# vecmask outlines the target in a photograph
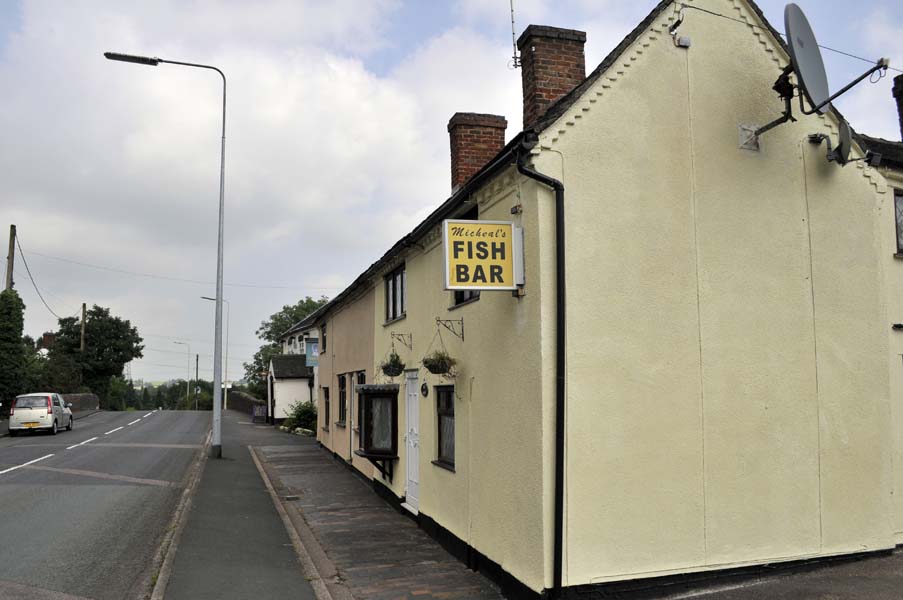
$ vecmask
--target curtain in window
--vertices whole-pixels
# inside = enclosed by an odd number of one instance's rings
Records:
[[[374,397],[370,401],[372,429],[372,448],[380,450],[387,450],[392,448],[392,442],[391,438],[392,428],[392,421],[391,402],[389,398],[382,398]]]

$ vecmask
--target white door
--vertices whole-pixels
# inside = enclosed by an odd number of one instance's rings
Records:
[[[407,431],[405,436],[406,446],[406,467],[407,475],[406,500],[407,508],[416,513],[419,509],[419,403],[418,370],[406,371],[406,394],[405,398]]]

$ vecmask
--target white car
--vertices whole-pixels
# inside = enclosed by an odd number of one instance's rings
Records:
[[[73,416],[71,410],[71,405],[64,402],[58,393],[42,393],[24,394],[16,397],[11,406],[8,426],[10,436],[14,436],[21,432],[32,430],[45,430],[50,432],[54,435],[63,427],[71,431],[73,427]]]

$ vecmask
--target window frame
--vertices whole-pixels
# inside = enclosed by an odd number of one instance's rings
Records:
[[[900,218],[900,211],[897,207],[903,203],[903,190],[894,187],[894,219],[896,243],[896,250],[894,256],[898,258],[903,258],[903,235],[901,235],[903,227],[903,219]]]
[[[327,348],[327,324],[323,323],[321,327],[320,343],[321,347],[321,351],[325,351]]]
[[[453,290],[452,293],[453,305],[449,308],[455,308],[478,301],[480,298],[480,290]]]
[[[384,287],[385,323],[390,323],[406,317],[407,299],[406,266],[404,262],[401,264],[388,273],[384,277]]]
[[[436,465],[445,468],[454,472],[455,468],[456,442],[455,390],[453,385],[441,385],[433,387],[436,398],[436,411],[437,443],[436,459],[432,462]],[[451,419],[452,425],[452,454],[451,458],[442,455],[443,441],[443,419]],[[443,397],[448,400],[443,407]]]
[[[379,460],[393,460],[398,458],[398,386],[381,386],[380,389],[372,390],[365,389],[360,392],[363,404],[363,421],[361,425],[361,448],[356,454],[369,458]],[[373,436],[372,421],[369,417],[374,399],[384,399],[390,401],[390,448],[378,448],[373,446],[372,441]],[[391,387],[395,387],[394,391],[388,388]]]
[[[329,424],[330,418],[330,407],[329,386],[323,386],[322,389],[323,393],[324,407],[324,424],[322,428],[325,432],[330,430]]]
[[[358,432],[358,447],[362,449],[363,437],[361,434],[361,424],[363,420],[363,406],[362,393],[360,392],[356,392],[357,408],[353,431]],[[355,385],[366,385],[366,371],[359,371],[355,373]]]
[[[335,424],[344,428],[347,417],[347,385],[346,374],[340,374],[338,377],[339,403],[338,404],[338,419]]]

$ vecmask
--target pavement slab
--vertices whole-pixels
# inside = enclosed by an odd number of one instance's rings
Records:
[[[299,441],[291,445],[260,445],[257,450],[278,493],[284,498],[298,498],[285,501],[300,513],[321,549],[332,563],[339,579],[356,598],[370,600],[458,600],[495,600],[503,598],[497,586],[479,573],[470,570],[418,527],[412,519],[400,513],[375,494],[369,482],[354,474],[325,451],[312,438],[296,437]]]

